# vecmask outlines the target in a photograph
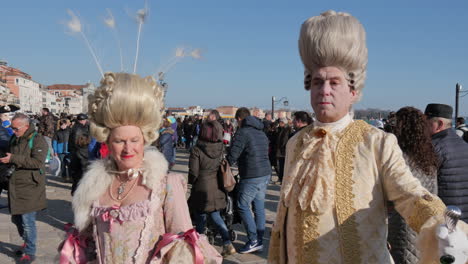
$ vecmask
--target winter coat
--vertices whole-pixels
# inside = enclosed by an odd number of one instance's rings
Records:
[[[11,137],[6,127],[0,126],[0,149],[4,150],[8,149],[10,140],[10,136]]]
[[[198,140],[196,145],[192,150],[189,160],[189,175],[188,180],[190,184],[192,184],[191,194],[189,200],[189,207],[200,213],[206,212],[210,212],[223,209],[226,207],[225,193],[222,189],[218,176],[218,172],[223,155],[224,147],[222,142],[211,143]]]
[[[173,141],[174,130],[171,128],[165,128],[161,133],[159,139],[159,150],[161,151],[168,162],[172,162],[174,158],[174,153],[173,148],[174,150],[174,139]]]
[[[388,217],[388,236],[387,240],[391,247],[390,252],[395,263],[402,264],[415,264],[419,263],[419,251],[417,250],[416,243],[417,233],[410,228],[401,216],[394,208],[392,203],[390,203]],[[408,157],[404,155],[406,161],[412,173],[428,191],[434,194],[437,194],[437,172],[435,169],[432,175],[427,175],[410,162]]]
[[[57,131],[54,135],[52,142],[54,153],[61,154],[65,154],[69,153],[68,149],[68,145],[70,133],[70,128],[65,128],[67,129],[61,129]]]
[[[432,135],[432,141],[435,151],[439,158],[438,183],[438,195],[446,205],[453,205],[459,207],[462,212],[461,220],[468,222],[468,144],[461,138],[457,135],[453,129],[447,129]]]
[[[183,132],[184,136],[186,139],[190,139],[193,138],[194,131],[195,127],[194,123],[190,122],[187,122],[183,124]]]
[[[247,116],[242,122],[242,126],[237,131],[231,144],[231,148],[227,157],[229,164],[238,164],[240,178],[242,179],[253,178],[271,175],[271,166],[268,153],[269,144],[268,139],[263,131],[263,124],[255,116]]]
[[[29,141],[35,132],[33,124],[30,126],[24,135],[19,138],[13,136],[11,140],[10,147],[11,158],[10,163],[14,164],[16,168],[9,182],[9,190],[8,194],[10,211],[12,215],[24,214],[41,210],[46,208],[46,198],[45,185],[46,181],[45,168],[45,162],[48,150],[48,146],[43,136],[39,134],[34,135],[32,150],[29,146]]]
[[[286,127],[279,127],[278,130],[276,145],[276,157],[279,158],[284,158],[286,153],[286,145],[289,139],[289,137],[292,132],[292,128],[288,126],[284,126]]]
[[[44,115],[39,118],[39,125],[38,132],[47,137],[51,138],[54,136],[55,128],[55,121],[53,115],[50,113],[46,114],[48,115]]]
[[[89,128],[89,124],[83,125],[78,122],[72,127],[71,133],[70,131],[68,149],[69,147],[69,152],[74,156],[82,160],[87,160],[88,158],[88,146],[91,141],[90,133]],[[89,143],[81,146],[77,145],[78,142],[77,142],[80,137],[88,137],[89,139]]]

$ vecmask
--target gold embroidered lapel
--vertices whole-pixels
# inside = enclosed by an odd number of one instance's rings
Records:
[[[353,201],[355,197],[353,193],[354,180],[352,178],[354,169],[353,164],[356,148],[358,144],[364,141],[364,134],[371,128],[368,124],[361,120],[357,120],[350,125],[345,131],[342,137],[338,143],[337,148],[335,153],[336,169],[335,204],[338,223],[338,231],[340,239],[340,246],[343,259],[343,263],[348,264],[362,263],[360,251],[360,238],[358,233],[357,224],[355,217],[356,210]]]

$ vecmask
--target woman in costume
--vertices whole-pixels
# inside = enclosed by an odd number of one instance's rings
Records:
[[[351,107],[361,96],[367,70],[367,52],[365,30],[358,20],[349,14],[328,11],[318,16],[310,18],[303,23],[299,39],[299,51],[305,70],[305,87],[310,93],[310,101],[316,115],[316,122],[302,130],[289,140],[286,150],[285,172],[276,219],[272,231],[269,252],[269,263],[324,263],[335,264],[394,263],[387,247],[387,200],[393,201],[396,209],[423,241],[421,263],[439,263],[439,255],[453,249],[458,263],[463,263],[468,256],[461,249],[466,249],[467,235],[459,228],[465,224],[459,221],[459,227],[449,234],[457,236],[448,247],[449,235],[436,239],[435,230],[440,230],[445,206],[438,197],[429,193],[411,173],[398,146],[396,137],[359,120],[354,121],[350,114]],[[445,246],[438,247],[438,242]]]
[[[224,146],[222,140],[222,126],[216,121],[207,121],[202,124],[197,144],[191,151],[189,162],[189,183],[192,184],[191,194],[188,203],[193,212],[197,233],[204,234],[207,221],[207,216],[209,216],[216,227],[223,241],[223,250],[222,255],[225,256],[237,253],[231,242],[229,231],[224,221],[221,217],[220,211],[226,207],[226,195],[218,178],[218,172],[220,167],[221,161],[224,156]]]
[[[162,117],[163,101],[163,89],[150,77],[145,78],[125,73],[107,73],[93,96],[89,97],[89,110],[92,136],[98,141],[107,143],[110,153],[108,158],[94,162],[84,176],[74,195],[72,204],[75,217],[76,232],[71,231],[62,248],[61,263],[67,263],[72,259],[80,263],[87,263],[91,258],[84,258],[84,250],[93,252],[98,263],[120,264],[137,263],[220,263],[222,258],[208,242],[193,230],[185,197],[186,183],[180,174],[168,175],[168,162],[158,150],[144,148],[157,139]]]
[[[412,173],[421,183],[425,188],[433,194],[437,196],[437,167],[438,161],[431,141],[431,137],[426,127],[426,116],[419,110],[412,107],[404,107],[396,112],[396,125],[393,132],[397,138],[400,147],[403,153],[404,158]],[[390,252],[395,263],[406,264],[416,264],[419,260],[419,253],[416,247],[416,240],[417,234],[406,224],[404,220],[393,207],[390,203],[389,208],[388,240],[390,247]]]

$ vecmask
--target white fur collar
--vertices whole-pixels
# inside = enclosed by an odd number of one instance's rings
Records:
[[[99,199],[107,190],[112,182],[114,175],[109,173],[108,171],[111,165],[109,158],[102,160],[98,160],[92,163],[83,177],[73,197],[72,203],[75,221],[75,225],[78,229],[80,231],[84,230],[89,224],[91,219],[90,215],[93,202]],[[156,189],[168,172],[168,163],[163,155],[157,150],[153,148],[149,148],[145,150],[144,157],[144,168],[143,175],[146,179],[146,183],[145,186],[152,190]]]

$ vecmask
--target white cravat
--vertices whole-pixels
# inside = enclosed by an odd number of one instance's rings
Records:
[[[314,122],[314,126],[317,127],[327,128],[329,131],[334,133],[343,131],[353,120],[349,113],[344,116],[344,117],[337,121],[329,123],[324,123],[317,120]]]

